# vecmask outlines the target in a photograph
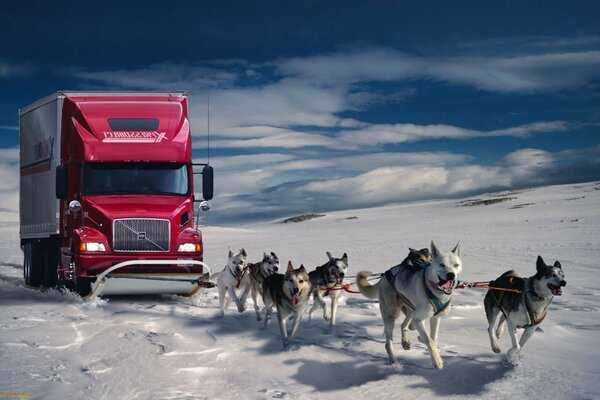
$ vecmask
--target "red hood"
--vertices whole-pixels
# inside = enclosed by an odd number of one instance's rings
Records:
[[[84,198],[83,205],[84,211],[88,211],[86,205],[91,206],[109,220],[121,218],[160,218],[172,220],[186,209],[190,209],[192,202],[191,198],[180,196],[167,196],[157,195],[151,196],[151,202],[148,195],[104,195],[100,196],[89,196]]]

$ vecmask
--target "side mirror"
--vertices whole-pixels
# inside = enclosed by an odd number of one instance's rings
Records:
[[[210,202],[205,200],[200,203],[199,208],[200,210],[205,211],[205,212],[210,210],[212,206],[211,206]]]
[[[209,165],[205,165],[202,171],[202,192],[204,200],[211,200],[213,197],[213,179],[214,175],[213,168]]]
[[[201,202],[200,203],[197,210],[196,215],[195,222],[196,220],[195,230],[198,231],[199,222],[200,218],[200,211],[208,211],[211,209],[211,205],[209,201],[205,200]]]
[[[68,195],[68,170],[67,166],[60,165],[56,167],[56,179],[55,184],[56,198],[58,199],[65,200]]]
[[[80,202],[76,200],[72,200],[69,204],[69,210],[74,213],[78,213],[80,211],[82,207]]]

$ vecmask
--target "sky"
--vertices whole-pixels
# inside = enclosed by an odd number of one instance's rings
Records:
[[[305,213],[368,207],[408,201],[468,196],[494,191],[545,185],[600,180],[600,2],[594,1],[327,1],[110,1],[62,2],[2,0],[0,10],[0,212],[18,211],[18,109],[57,90],[189,90],[195,161],[207,161],[207,131],[210,124],[210,163],[215,167],[215,196],[212,210],[203,216],[205,223],[232,225]]]

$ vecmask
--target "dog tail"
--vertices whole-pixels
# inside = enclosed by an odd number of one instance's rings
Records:
[[[372,299],[378,298],[379,288],[380,282],[378,282],[374,285],[370,285],[367,278],[373,274],[369,271],[360,271],[357,275],[356,279],[356,283],[359,290],[365,297]]]

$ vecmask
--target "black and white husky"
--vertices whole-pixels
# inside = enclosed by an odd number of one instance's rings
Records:
[[[312,286],[313,300],[313,304],[309,312],[309,321],[311,320],[312,314],[319,307],[323,309],[323,319],[330,321],[330,327],[334,326],[336,321],[337,307],[343,281],[348,268],[348,258],[345,252],[341,258],[334,258],[329,251],[327,254],[329,261],[309,273],[309,278]],[[328,309],[324,300],[324,296],[329,296],[331,300],[331,311]]]
[[[484,300],[485,310],[489,326],[488,331],[492,349],[496,354],[501,352],[497,341],[503,333],[505,321],[508,326],[512,347],[508,352],[508,358],[512,359],[517,355],[525,344],[533,335],[537,327],[546,316],[548,308],[554,297],[562,295],[562,289],[566,284],[561,264],[557,261],[551,266],[546,265],[542,257],[538,256],[536,264],[536,274],[528,278],[522,278],[513,270],[506,272],[494,281],[490,282],[490,288]],[[524,330],[519,340],[517,337],[517,328],[524,328]],[[501,315],[497,328],[495,325],[498,315]]]
[[[292,328],[289,334],[290,339],[294,337],[308,303],[311,287],[308,275],[302,264],[299,269],[294,269],[290,261],[285,274],[274,274],[269,276],[264,279],[262,288],[263,298],[265,305],[265,327],[268,327],[271,319],[272,307],[275,306],[277,310],[277,315],[281,333],[284,349],[289,345],[288,332],[286,326],[286,321],[289,316],[293,316],[293,323]]]
[[[221,314],[223,316],[225,309],[229,307],[229,303],[233,298],[239,312],[243,312],[250,287],[250,278],[247,273],[247,252],[242,248],[236,254],[229,248],[228,258],[228,262],[223,271],[219,275],[217,281]],[[244,291],[239,299],[236,293],[236,289],[240,289]]]
[[[388,270],[377,284],[371,286],[367,280],[371,272],[363,271],[358,273],[356,280],[360,292],[368,298],[379,298],[379,303],[384,325],[386,340],[385,347],[391,364],[395,363],[396,359],[393,346],[393,332],[396,319],[404,312],[406,316],[402,324],[402,344],[405,351],[410,348],[408,333],[409,326],[416,327],[421,341],[426,345],[430,353],[433,366],[439,369],[443,368],[443,361],[437,348],[437,340],[440,321],[440,317],[447,314],[450,308],[453,290],[457,286],[458,277],[462,270],[462,262],[460,258],[460,243],[450,253],[441,253],[432,241],[431,246],[431,264],[410,261],[410,255],[403,263]],[[430,320],[430,332],[426,330],[425,323]],[[427,258],[427,254],[422,257]]]
[[[258,322],[261,320],[260,309],[258,305],[258,293],[262,293],[262,283],[266,277],[278,272],[279,268],[279,260],[277,256],[273,251],[269,254],[263,253],[263,260],[257,263],[249,263],[247,266],[249,279],[245,281],[245,284],[250,286],[251,294]]]

